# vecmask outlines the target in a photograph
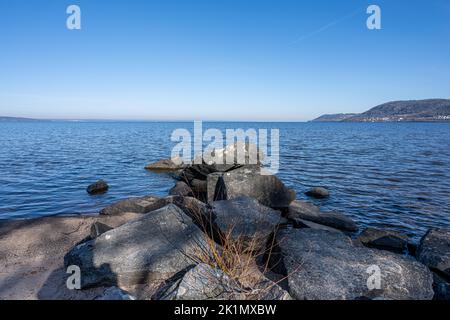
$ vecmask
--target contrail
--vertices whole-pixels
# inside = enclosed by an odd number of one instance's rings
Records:
[[[295,44],[318,34],[342,22],[343,21],[353,17],[362,11],[360,10],[362,9],[358,9],[349,14],[344,16],[325,25],[316,30],[302,36],[297,39],[290,44]]]

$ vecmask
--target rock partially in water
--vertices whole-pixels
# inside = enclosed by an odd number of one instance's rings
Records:
[[[161,208],[165,206],[168,202],[163,198],[158,197],[149,195],[150,196],[138,197],[134,197],[122,200],[115,203],[106,207],[100,211],[100,215],[115,215],[120,214],[125,212],[142,213],[147,213]]]
[[[87,192],[92,195],[95,194],[105,193],[107,191],[109,187],[107,183],[103,180],[98,180],[98,181],[92,184],[87,187]]]
[[[292,220],[294,221],[293,222],[294,228],[309,228],[314,229],[325,230],[335,232],[342,232],[342,231],[328,226],[312,222],[312,221],[305,220],[297,218]]]
[[[310,229],[292,229],[279,232],[277,238],[281,261],[272,261],[272,265],[280,262],[288,277],[289,291],[292,297],[302,300],[332,300],[377,299],[396,299],[428,300],[433,297],[432,285],[433,281],[431,273],[426,266],[409,257],[391,253],[387,251],[370,249],[363,246],[355,246],[350,238],[342,233]],[[380,282],[378,288],[377,277],[379,270]]]
[[[229,200],[217,201],[213,203],[214,222],[224,236],[229,240],[238,241],[242,241],[246,247],[259,251],[264,247],[268,239],[282,222],[286,221],[281,216],[280,212],[260,204],[256,199],[245,197],[239,197]]]
[[[289,207],[289,211],[287,217],[293,220],[297,219],[301,219],[311,221],[316,223],[334,228],[345,231],[354,232],[358,230],[356,223],[350,218],[340,213],[334,212],[321,212],[319,207],[307,202],[295,200],[291,203]]]
[[[178,181],[174,187],[169,190],[169,195],[178,196],[193,196],[193,192],[191,188],[186,183],[182,181]]]
[[[208,203],[212,203],[214,200],[219,198],[217,194],[220,192],[222,194],[221,198],[225,200],[233,199],[242,196],[248,196],[256,199],[263,205],[276,209],[287,208],[291,202],[295,199],[295,192],[287,188],[279,178],[270,174],[263,169],[257,166],[245,166],[225,173],[217,173],[209,174],[207,180],[207,189]],[[218,186],[219,181],[222,185]]]
[[[435,270],[441,273],[447,277],[450,277],[450,229],[439,229],[430,229],[422,238],[419,244],[418,249],[416,255],[418,260],[427,265],[430,269]]]
[[[153,299],[158,300],[243,300],[245,297],[238,283],[230,278],[220,270],[212,267],[206,264],[199,264],[192,267],[183,275],[177,279],[171,279],[156,293]]]
[[[126,300],[136,300],[136,298],[124,290],[121,289],[115,286],[105,289],[104,291],[101,295],[97,296],[94,300],[107,300],[111,301]]]
[[[305,192],[305,195],[316,198],[321,199],[329,197],[330,195],[329,191],[325,188],[321,187],[315,187]]]
[[[193,264],[199,247],[208,248],[205,235],[182,210],[172,203],[162,208],[107,232],[95,239],[84,243],[75,247],[67,253],[64,259],[65,266],[74,265],[79,266],[82,274],[81,281],[82,288],[104,285],[127,285],[143,283],[150,281],[162,281],[171,277],[178,272]]]
[[[407,248],[408,240],[407,236],[399,232],[388,230],[384,230],[373,228],[367,228],[359,235],[358,240],[366,246],[379,249],[392,251],[398,253],[404,252]]]
[[[450,283],[435,273],[433,273],[433,280],[434,278],[433,288],[435,293],[434,298],[434,300],[446,300],[446,301],[450,300]]]
[[[180,170],[185,169],[186,165],[182,160],[181,158],[175,158],[173,159],[163,159],[149,164],[145,166],[145,169],[150,171],[161,172],[168,172]]]

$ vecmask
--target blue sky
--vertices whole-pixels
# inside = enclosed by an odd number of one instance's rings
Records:
[[[450,98],[450,0],[345,1],[229,0],[132,0],[128,1],[100,0],[72,1],[58,0],[0,0],[0,115],[60,119],[131,119],[304,121],[325,113],[362,112],[378,104],[392,100],[432,98]],[[366,28],[366,8],[371,4],[380,5],[382,12],[382,30],[371,31]],[[79,5],[82,12],[82,30],[66,29],[66,7],[71,4]]]

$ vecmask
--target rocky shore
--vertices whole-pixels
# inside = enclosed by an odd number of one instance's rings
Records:
[[[422,239],[416,248],[410,244],[406,236],[393,231],[374,229],[359,230],[358,225],[343,213],[325,212],[309,202],[296,200],[296,194],[274,175],[263,174],[261,164],[177,164],[170,160],[160,160],[145,169],[171,174],[177,181],[166,197],[149,196],[125,199],[103,209],[97,216],[51,217],[22,221],[5,221],[0,223],[0,299],[91,299],[114,300],[147,299],[182,299],[343,300],[373,299],[380,300],[417,300],[450,299],[450,230],[432,229]],[[69,290],[65,284],[70,275],[66,271],[69,266],[78,266],[81,270],[79,290]],[[332,193],[322,187],[304,191],[310,196],[333,197]]]

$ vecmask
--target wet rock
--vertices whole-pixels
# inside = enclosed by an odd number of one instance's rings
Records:
[[[113,228],[105,224],[98,222],[96,222],[92,224],[90,232],[90,239],[94,239],[101,235],[102,234],[112,229],[114,229]]]
[[[120,214],[125,212],[142,213],[147,213],[158,209],[163,207],[167,205],[167,201],[163,198],[156,197],[149,195],[151,196],[139,197],[135,197],[122,200],[115,203],[106,207],[100,211],[100,215],[115,215]]]
[[[67,253],[64,259],[65,266],[74,265],[79,266],[82,274],[81,281],[82,288],[104,285],[127,285],[143,283],[149,281],[164,281],[193,263],[199,247],[208,248],[204,234],[183,211],[172,203],[162,208],[107,232],[95,239],[84,243],[75,247]]]
[[[145,169],[150,171],[163,172],[167,172],[180,170],[185,168],[187,164],[183,163],[183,162],[181,158],[176,158],[172,159],[165,159],[159,160],[153,163],[151,163],[145,166]]]
[[[113,286],[106,289],[104,291],[101,295],[97,296],[94,300],[107,300],[111,301],[116,300],[114,301],[121,300],[136,300],[136,298],[125,291],[117,287]]]
[[[435,270],[441,273],[447,277],[450,277],[450,229],[430,229],[422,238],[419,244],[418,249],[416,255],[418,260],[427,265],[430,269]]]
[[[320,187],[315,187],[305,192],[305,195],[316,198],[321,199],[329,197],[329,192],[326,188]]]
[[[207,182],[207,189],[208,203],[212,203],[214,200],[219,198],[218,193],[221,193],[221,198],[227,200],[233,199],[242,196],[248,196],[256,199],[262,204],[269,207],[277,209],[282,208],[287,208],[291,202],[295,199],[295,192],[284,185],[282,181],[275,176],[270,174],[262,168],[254,166],[246,166],[224,173],[215,173],[208,175]]]
[[[367,228],[359,235],[358,240],[366,246],[379,249],[387,250],[399,253],[404,252],[407,248],[408,240],[407,236],[398,232],[389,230],[384,230],[373,228]]]
[[[435,293],[433,300],[450,300],[450,283],[445,280],[435,273],[433,273],[433,280],[434,278],[433,289]]]
[[[170,189],[169,194],[169,195],[182,196],[193,196],[193,192],[191,188],[184,182],[182,181],[178,181],[174,187]]]
[[[260,204],[256,199],[245,197],[240,197],[229,200],[217,201],[213,203],[214,222],[221,232],[232,240],[240,240],[248,247],[252,247],[257,251],[261,249],[265,244],[269,237],[276,230],[280,223],[285,222],[285,219],[281,217],[280,212]]]
[[[292,229],[279,232],[277,236],[277,241],[282,264],[288,276],[289,292],[293,298],[311,300],[351,300],[364,298],[369,299],[398,299],[427,300],[433,297],[432,285],[433,281],[432,276],[427,267],[412,258],[392,253],[382,250],[376,250],[361,246],[355,246],[350,238],[341,233],[310,229]],[[377,282],[377,270],[379,271],[380,279],[379,288]]]
[[[172,279],[156,293],[153,299],[158,300],[239,300],[246,299],[238,283],[228,277],[225,273],[206,264],[199,264],[192,267],[183,275],[177,279]]]
[[[92,195],[95,194],[105,193],[107,191],[109,187],[107,183],[103,180],[98,180],[98,181],[92,184],[87,187],[87,192]]]
[[[358,227],[352,219],[340,213],[334,212],[321,212],[319,207],[313,205],[307,202],[301,201],[296,200],[291,203],[289,207],[289,211],[287,215],[288,218],[293,220],[297,219],[301,219],[310,221],[337,229],[352,232],[357,231]]]

